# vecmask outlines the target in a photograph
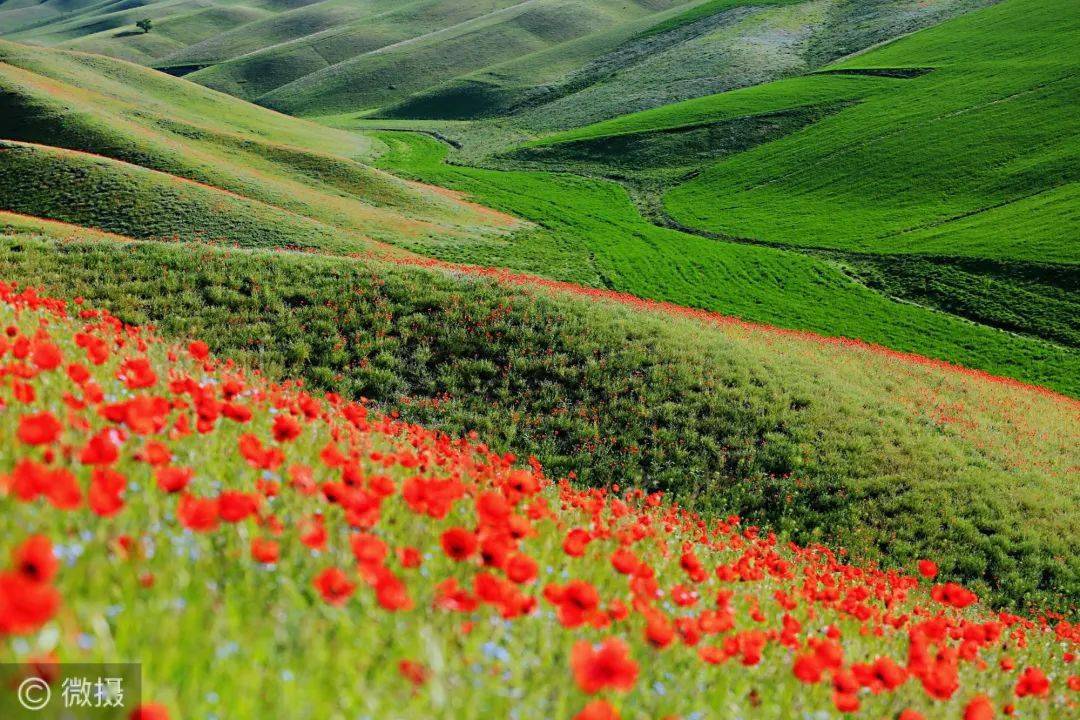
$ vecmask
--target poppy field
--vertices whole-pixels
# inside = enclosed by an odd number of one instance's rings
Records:
[[[50,663],[137,659],[143,663],[143,718],[271,716],[288,707],[288,717],[433,717],[704,718],[717,717],[1062,718],[1078,712],[1080,678],[1075,661],[1080,627],[1050,611],[1026,617],[993,609],[960,584],[939,581],[933,557],[900,569],[849,564],[841,551],[789,543],[733,515],[703,518],[657,494],[618,486],[587,488],[545,473],[536,461],[493,451],[474,438],[452,438],[331,393],[307,392],[302,382],[275,382],[214,357],[200,339],[172,345],[79,300],[69,303],[0,283],[0,445],[0,545],[6,562],[0,576],[0,633],[5,660],[45,669]]]
[[[1077,540],[1075,468],[1080,464],[1078,403],[1041,388],[853,341],[794,332],[680,307],[495,269],[411,259],[394,261],[170,243],[128,242],[39,223],[34,232],[28,220],[0,243],[0,275],[70,301],[79,296],[132,324],[153,325],[172,342],[203,337],[217,355],[260,370],[271,380],[304,379],[310,390],[368,399],[379,410],[457,437],[474,432],[493,449],[539,459],[550,474],[593,486],[623,485],[664,492],[684,506],[710,516],[733,512],[798,542],[843,545],[854,558],[900,568],[934,556],[945,579],[966,583],[999,608],[1067,607],[1080,588],[1080,559],[1071,550]]]

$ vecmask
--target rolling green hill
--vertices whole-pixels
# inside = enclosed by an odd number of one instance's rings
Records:
[[[678,172],[705,169],[666,194],[664,206],[680,223],[728,235],[780,244],[870,252],[911,253],[1074,264],[1080,257],[1080,212],[1076,211],[1080,173],[1080,123],[1074,110],[1080,91],[1076,55],[1068,51],[1080,37],[1080,16],[1069,3],[1045,0],[1006,3],[916,34],[811,74],[655,109],[543,137],[517,152],[518,159],[553,165],[583,163],[587,169],[613,175],[654,170],[663,165],[649,159],[666,152]]]
[[[696,171],[665,196],[664,206],[679,223],[727,235],[780,244],[868,252],[911,253],[1072,264],[1080,260],[1080,213],[1077,209],[1080,172],[1080,123],[1074,110],[1080,94],[1080,62],[1070,50],[1080,38],[1080,15],[1072,4],[1051,0],[1025,2],[1013,0],[918,33],[810,74],[654,109],[543,137],[515,153],[519,159],[555,166],[582,163],[587,169],[609,175],[647,173],[664,167],[653,155],[671,156],[675,174]]]
[[[903,252],[1068,263],[1080,261],[1080,116],[1075,112],[1080,95],[1080,60],[1072,50],[1080,41],[1080,13],[1074,4],[1056,0],[1008,1],[829,67],[825,72],[854,74],[892,68],[922,68],[931,70],[915,77],[886,79],[852,95],[852,105],[794,134],[728,158],[668,193],[664,203],[680,222],[728,234],[790,244],[878,252]],[[755,88],[768,98],[769,86]],[[800,78],[811,85],[822,77]]]
[[[566,127],[801,72],[851,52],[985,4],[987,0],[710,0],[329,0],[151,0],[135,4],[82,0],[49,0],[37,4],[0,0],[0,35],[15,40],[105,54],[150,65],[255,102],[305,116],[376,111],[383,117],[452,119],[514,116],[514,123],[535,131]],[[146,16],[156,23],[149,34],[136,30],[133,23]]]
[[[492,214],[458,202],[439,191],[403,181],[354,160],[368,147],[363,138],[283,116],[138,66],[98,56],[38,49],[0,40],[0,139],[12,140],[0,149],[4,192],[0,194],[0,208],[142,237],[159,235],[224,239],[233,242],[359,249],[371,241],[504,231],[492,223]]]
[[[622,215],[636,230],[622,235],[607,228],[584,233],[567,226],[561,235],[578,235],[578,246],[564,239],[513,246],[436,250],[448,257],[527,269],[585,281],[783,324],[791,322],[818,330],[870,337],[864,323],[889,327],[881,342],[910,348],[896,324],[910,312],[925,333],[941,319],[925,320],[919,310],[876,299],[866,303],[826,279],[832,273],[901,300],[1074,348],[1080,332],[1076,262],[1080,244],[1080,213],[1074,176],[1080,166],[1076,113],[1077,59],[1065,49],[1076,36],[1076,14],[1058,0],[1013,0],[918,33],[813,73],[679,103],[542,136],[506,149],[474,126],[452,125],[442,130],[465,145],[452,160],[512,171],[504,174],[427,165],[415,176],[451,184],[558,233],[557,228],[583,222],[557,217],[573,206],[590,221]],[[810,251],[802,262],[813,283],[800,282],[789,269],[783,294],[747,307],[755,292],[721,279],[733,253],[728,241]],[[571,182],[533,173],[527,182],[563,208],[546,211],[513,196],[511,188],[528,186],[521,171],[551,170],[620,180],[649,219],[684,233],[672,236],[648,227],[614,203],[594,204],[565,189]],[[613,256],[645,258],[649,273],[606,266]],[[934,348],[920,339],[920,351],[979,364],[964,350]],[[834,300],[810,303],[803,287],[829,283]],[[415,173],[416,162],[390,153],[382,162]],[[584,278],[586,262],[569,260],[576,255],[603,269],[592,280]],[[343,120],[352,127],[392,126],[385,120]],[[967,329],[945,332],[969,350]],[[398,121],[397,128],[439,127]],[[762,257],[744,246],[740,258]],[[869,321],[879,301],[882,320]],[[823,317],[807,318],[819,307]]]

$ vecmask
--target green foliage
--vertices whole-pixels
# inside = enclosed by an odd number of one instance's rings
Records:
[[[44,285],[51,292],[107,306],[128,322],[157,325],[168,337],[199,336],[217,351],[278,376],[302,376],[318,387],[375,399],[383,406],[452,433],[475,431],[494,447],[537,456],[555,476],[575,469],[583,482],[633,484],[672,491],[700,509],[735,509],[796,537],[845,543],[858,554],[902,564],[925,554],[939,558],[948,575],[999,588],[996,597],[1014,602],[1054,595],[1075,597],[1080,569],[1069,550],[1076,542],[1075,495],[1066,470],[1077,462],[1074,412],[1066,402],[1026,395],[1022,404],[1008,398],[1010,389],[910,367],[901,372],[875,355],[754,333],[706,331],[699,324],[594,302],[537,296],[487,282],[380,264],[314,256],[114,242],[47,242],[22,234],[5,240],[0,251],[0,278]],[[961,434],[936,418],[936,405],[922,398],[932,386],[943,404],[963,403],[978,432]],[[1033,415],[1039,419],[1040,441],[1020,437]]]
[[[143,31],[145,33],[149,33],[154,27],[152,19],[148,18],[144,18],[136,22],[136,27]]]

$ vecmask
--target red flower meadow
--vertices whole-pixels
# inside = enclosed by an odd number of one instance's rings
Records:
[[[0,406],[7,409],[12,452],[0,458],[0,498],[9,521],[10,563],[0,571],[0,636],[41,634],[17,644],[50,640],[63,658],[77,657],[103,632],[130,644],[129,612],[191,603],[214,633],[235,618],[266,635],[242,640],[288,646],[282,616],[304,644],[329,641],[308,657],[323,683],[339,677],[345,692],[367,676],[393,679],[367,701],[445,713],[485,692],[505,703],[510,691],[532,703],[521,716],[554,712],[584,720],[610,720],[621,715],[663,717],[670,705],[688,711],[713,688],[740,688],[722,701],[735,714],[784,717],[797,695],[798,711],[921,720],[941,714],[979,720],[1001,714],[1064,717],[1075,711],[1080,679],[1072,669],[1080,627],[1051,612],[1034,619],[989,611],[971,591],[953,582],[931,585],[939,570],[931,560],[918,561],[916,575],[851,564],[827,547],[791,544],[737,517],[704,518],[644,490],[586,488],[546,478],[538,464],[379,414],[373,407],[330,393],[318,398],[295,383],[276,384],[214,359],[203,342],[159,352],[152,337],[96,310],[80,309],[72,319],[64,305],[0,284],[0,309],[15,316],[0,342]],[[151,677],[184,716],[208,711],[175,677]],[[186,657],[198,673],[228,662],[228,643]],[[167,719],[166,707],[150,703],[131,716],[142,720]],[[155,627],[169,624],[156,615],[142,625],[151,657]],[[510,681],[526,676],[548,688],[510,688]],[[563,659],[561,667],[547,667],[536,648]],[[88,582],[90,568],[108,577]]]

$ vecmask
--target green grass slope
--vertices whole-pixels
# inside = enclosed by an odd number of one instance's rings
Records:
[[[1059,2],[1016,2],[980,11],[811,74],[673,104],[543,136],[500,154],[502,164],[525,169],[557,170],[615,178],[634,186],[645,207],[661,222],[714,236],[777,246],[833,250],[830,259],[890,296],[943,310],[982,323],[1076,347],[1080,327],[1073,302],[1080,231],[1077,173],[1080,163],[1074,106],[1077,95],[1075,55],[1062,50],[1076,39],[1077,18]]]
[[[117,162],[98,162],[71,154],[5,147],[5,163],[17,163],[22,169],[34,157],[36,185],[21,183],[13,164],[4,180],[11,190],[0,197],[1,208],[25,213],[40,209],[44,216],[141,236],[158,233],[160,223],[172,224],[180,236],[219,237],[223,228],[214,208],[244,209],[238,224],[262,239],[292,237],[291,244],[331,246],[359,248],[368,241],[495,232],[489,216],[431,189],[408,183],[353,160],[367,149],[364,139],[287,117],[138,66],[98,56],[42,49],[0,41],[0,138],[106,157]],[[167,186],[203,198],[180,216],[168,219],[143,202],[144,228],[137,227],[137,216],[106,196],[82,194],[113,186],[150,200]],[[59,181],[75,172],[76,165],[88,173],[77,183]],[[112,223],[102,214],[111,201],[118,216]],[[229,239],[248,243],[252,238],[238,232]]]
[[[69,150],[0,140],[0,195],[4,209],[19,214],[56,220],[134,237],[217,242],[232,244],[277,247],[293,246],[348,251],[363,247],[332,228],[294,213],[134,165]]]
[[[0,3],[0,35],[14,40],[100,53],[158,67],[236,96],[305,116],[376,111],[381,117],[455,119],[512,117],[514,125],[535,132],[566,128],[664,104],[759,83],[811,69],[837,57],[986,4],[987,0],[798,0],[474,0],[316,0],[244,2],[237,0],[151,0],[137,4],[51,0],[33,8],[9,0]],[[134,30],[135,20],[151,16],[156,24],[150,34]]]
[[[736,509],[785,533],[846,544],[859,555],[903,564],[929,554],[940,560],[948,576],[968,578],[1007,602],[1078,596],[1080,571],[1075,554],[1077,495],[1070,476],[1077,462],[1077,403],[894,358],[886,354],[736,324],[703,326],[700,322],[599,301],[548,295],[452,273],[322,256],[73,238],[66,228],[0,220],[0,275],[109,307],[129,322],[152,323],[169,337],[205,336],[215,350],[278,376],[303,376],[315,387],[374,399],[383,407],[457,434],[474,430],[494,447],[537,456],[555,476],[575,469],[583,482],[629,484],[672,491],[702,509]]]
[[[258,98],[259,103],[294,114],[317,115],[378,108],[399,101],[412,94],[443,85],[452,79],[514,59],[585,41],[591,55],[612,48],[620,37],[610,29],[621,24],[637,29],[637,21],[656,15],[656,11],[688,5],[678,0],[644,1],[603,0],[590,2],[558,0],[528,0],[512,3],[460,23],[444,25],[437,30],[330,65]],[[553,52],[543,66],[548,71],[557,60]]]
[[[844,262],[778,249],[723,241],[659,227],[643,219],[625,189],[614,183],[565,174],[490,170],[444,164],[449,147],[419,134],[385,132],[377,135],[389,148],[379,162],[385,167],[464,192],[483,203],[533,222],[510,237],[467,242],[451,239],[406,243],[410,249],[454,261],[511,267],[551,277],[720,312],[780,326],[858,338],[1046,385],[1073,395],[1080,395],[1080,353],[1064,346],[1008,333],[911,303],[895,301],[853,279]]]
[[[796,133],[727,158],[666,195],[666,207],[680,222],[727,234],[789,244],[877,252],[911,252],[1009,260],[1075,263],[1080,259],[1080,216],[1077,212],[1077,183],[1080,179],[1080,117],[1075,111],[1080,92],[1080,61],[1072,50],[1080,40],[1080,15],[1075,4],[1058,0],[1010,0],[927,30],[828,68],[830,73],[853,73],[884,68],[933,68],[930,72],[906,79],[876,78],[850,96],[856,103]],[[792,87],[754,89],[767,104],[784,103]],[[834,86],[837,77],[824,74],[798,79],[798,87]],[[816,102],[812,89],[791,99],[799,103]]]
[[[881,0],[871,3],[846,0],[799,2],[776,1],[745,3],[717,0],[697,6],[642,33],[611,52],[570,73],[559,84],[570,92],[558,93],[535,109],[525,109],[514,119],[536,133],[566,129],[676,102],[767,82],[814,69],[824,63],[882,41],[930,25],[984,4],[979,0],[931,0],[927,2]]]

